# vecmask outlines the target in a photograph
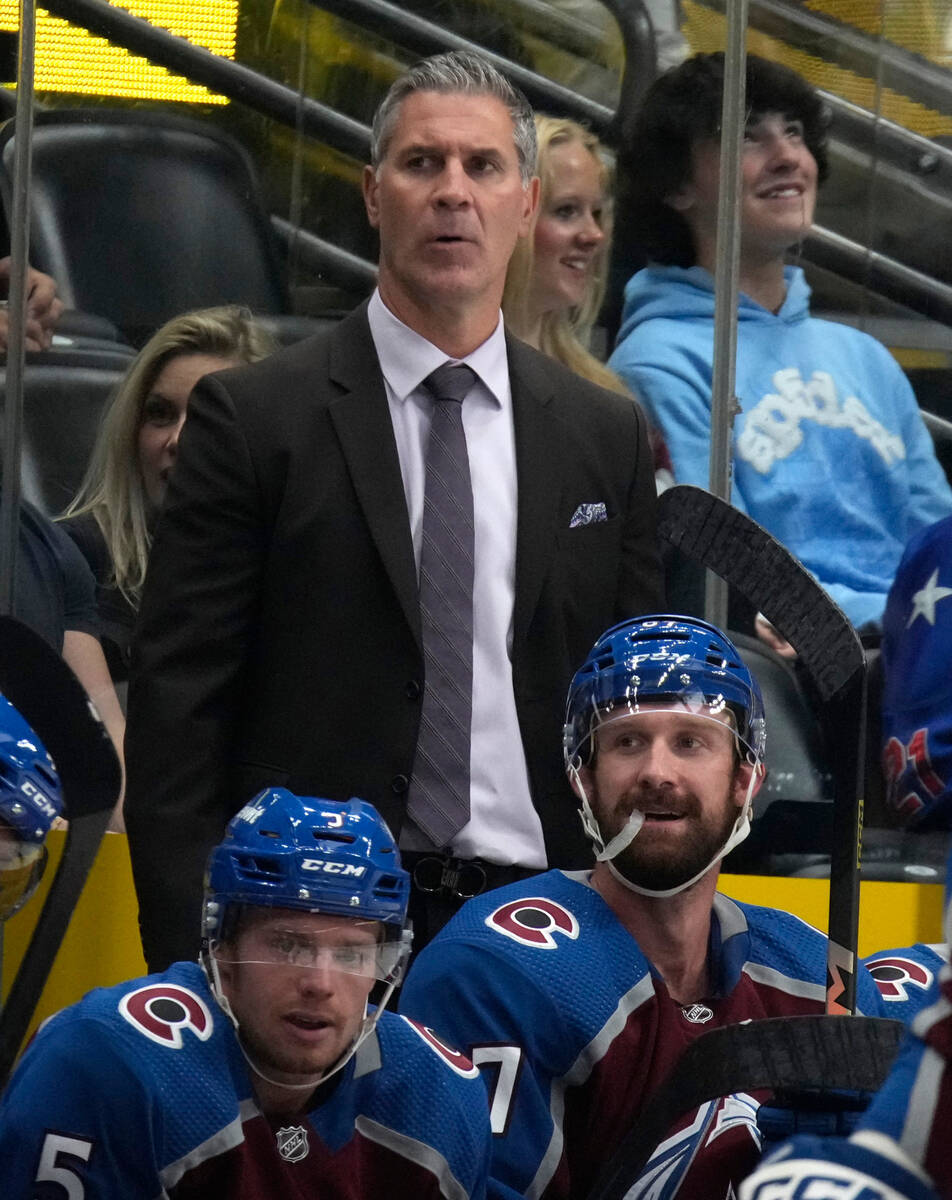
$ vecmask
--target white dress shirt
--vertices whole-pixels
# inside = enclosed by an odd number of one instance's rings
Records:
[[[547,865],[541,823],[531,799],[527,767],[514,699],[511,655],[513,631],[517,516],[517,484],[511,392],[502,315],[491,337],[462,360],[453,359],[399,320],[374,292],[368,308],[369,325],[384,379],[403,480],[417,569],[419,574],[424,499],[426,451],[434,402],[420,384],[433,370],[448,361],[465,363],[479,376],[463,402],[462,413],[474,498],[474,640],[471,750],[471,817],[452,843],[452,853],[465,858],[480,857],[496,863],[542,868]],[[409,825],[399,842],[406,849],[429,849],[419,832]]]

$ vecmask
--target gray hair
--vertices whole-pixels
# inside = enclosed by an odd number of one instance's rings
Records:
[[[495,97],[505,105],[513,121],[515,146],[523,185],[527,186],[535,173],[537,152],[536,132],[532,109],[523,93],[506,79],[487,59],[468,51],[453,51],[425,59],[399,77],[391,86],[378,108],[373,119],[371,143],[371,164],[376,170],[386,155],[403,100],[416,91]]]

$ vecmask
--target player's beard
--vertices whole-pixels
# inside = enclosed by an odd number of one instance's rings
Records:
[[[607,840],[620,830],[634,806],[646,812],[655,807],[659,809],[671,808],[686,817],[686,828],[681,830],[677,841],[664,835],[655,838],[653,825],[644,825],[629,845],[611,860],[615,869],[630,882],[649,891],[665,891],[682,885],[704,870],[726,843],[732,832],[739,810],[733,802],[728,788],[718,810],[705,817],[700,799],[693,793],[674,794],[666,789],[642,789],[625,804],[617,807],[611,829],[601,828]],[[599,804],[597,790],[594,801]]]

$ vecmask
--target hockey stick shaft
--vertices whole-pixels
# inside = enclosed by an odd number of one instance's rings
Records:
[[[834,781],[834,842],[831,853],[827,990],[827,1010],[832,1013],[852,1012],[855,1007],[856,962],[859,910],[859,869],[865,740],[866,666],[860,639],[843,612],[790,552],[749,516],[703,489],[681,485],[664,492],[659,499],[658,536],[723,578],[762,613],[794,647],[822,705],[821,723],[836,752],[831,755]]]

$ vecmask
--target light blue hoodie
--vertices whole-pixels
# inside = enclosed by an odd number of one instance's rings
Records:
[[[739,301],[736,390],[741,407],[733,431],[734,477],[732,501],[785,543],[830,593],[856,626],[881,621],[886,597],[907,540],[918,530],[952,512],[952,492],[938,463],[911,388],[892,356],[878,341],[850,327],[809,317],[809,288],[800,268],[786,267],[787,296],[777,315],[742,294]],[[626,287],[622,325],[610,365],[636,394],[667,442],[677,482],[708,487],[713,344],[714,282],[707,270],[652,266],[636,273]]]

